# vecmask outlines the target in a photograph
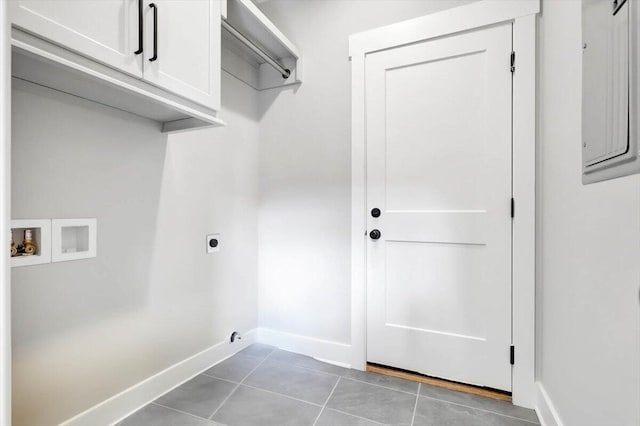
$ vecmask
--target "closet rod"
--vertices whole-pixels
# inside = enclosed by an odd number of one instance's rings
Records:
[[[290,70],[285,68],[272,58],[259,47],[252,42],[226,21],[223,18],[221,22],[224,29],[225,29],[241,42],[249,48],[255,53],[262,58],[282,75],[283,79],[288,79],[291,73]]]

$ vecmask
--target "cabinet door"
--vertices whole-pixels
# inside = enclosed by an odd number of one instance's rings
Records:
[[[11,20],[13,25],[33,34],[110,66],[138,77],[142,77],[141,56],[133,54],[138,48],[138,0],[59,0],[53,1],[31,0],[9,0]]]
[[[143,79],[155,85],[215,110],[219,110],[220,100],[220,40],[221,36],[220,19],[220,0],[147,0],[145,10],[145,41],[143,75]]]

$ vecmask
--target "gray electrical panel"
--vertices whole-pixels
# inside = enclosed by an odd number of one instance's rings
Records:
[[[640,172],[640,161],[637,138],[639,118],[637,104],[638,84],[637,75],[639,39],[637,25],[640,8],[636,0],[583,0],[582,8],[583,53],[582,98],[582,153],[583,183],[587,184]]]

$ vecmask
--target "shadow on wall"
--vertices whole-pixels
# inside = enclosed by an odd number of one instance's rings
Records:
[[[94,402],[92,392],[82,391],[80,384],[88,379],[105,381],[104,389],[123,381],[124,375],[117,374],[129,361],[124,348],[146,337],[155,327],[148,321],[140,321],[140,311],[145,309],[151,270],[150,248],[156,243],[156,226],[167,138],[157,123],[142,119],[132,121],[129,114],[19,80],[13,79],[12,218],[60,218],[95,217],[98,221],[98,256],[93,259],[12,269],[13,341],[13,375],[14,423],[19,424],[51,423],[52,419],[61,420],[78,404]],[[103,378],[89,372],[86,366],[103,365]],[[67,395],[74,401],[65,401],[51,395]]]
[[[13,269],[13,424],[58,424],[167,368],[225,339],[232,330],[247,331],[257,326],[257,185],[258,135],[256,94],[231,78],[223,77],[223,109],[220,113],[229,126],[168,135],[161,133],[159,123],[19,80],[13,81],[13,218],[49,218],[96,217],[98,222],[98,255],[93,259]],[[223,248],[213,256],[205,253],[205,234],[221,232]]]

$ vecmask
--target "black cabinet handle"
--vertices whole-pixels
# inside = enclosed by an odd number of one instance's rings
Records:
[[[138,0],[138,41],[139,45],[138,49],[133,53],[136,55],[143,53],[143,0]]]
[[[153,57],[150,58],[149,61],[154,61],[158,59],[158,52],[157,48],[158,36],[158,8],[156,4],[154,3],[150,3],[149,6],[154,9],[153,10],[154,24],[153,32],[154,36],[153,47],[153,53],[154,51]]]

